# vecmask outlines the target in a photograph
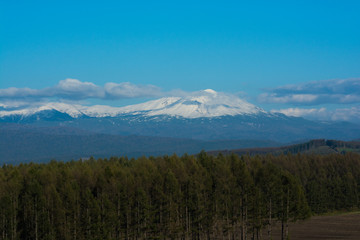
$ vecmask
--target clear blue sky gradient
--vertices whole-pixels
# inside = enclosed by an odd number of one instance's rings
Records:
[[[178,89],[193,91],[209,88],[226,92],[245,92],[252,96],[259,94],[263,89],[320,80],[356,78],[360,78],[360,1],[332,1],[328,0],[296,1],[66,1],[14,1],[0,0],[0,89],[12,87],[22,88],[27,87],[37,89],[53,86],[63,79],[73,78],[94,83],[101,86],[108,82],[130,82],[134,84],[153,84],[167,91]]]

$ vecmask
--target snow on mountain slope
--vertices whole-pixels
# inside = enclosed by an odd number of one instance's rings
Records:
[[[55,110],[69,115],[74,118],[75,118],[79,117],[83,115],[82,110],[86,109],[86,107],[79,105],[75,105],[63,103],[55,102],[51,102],[43,105],[38,106],[34,106],[21,109],[0,111],[0,117],[4,117],[14,115],[20,115],[25,117],[30,116],[43,111],[48,111]]]
[[[214,90],[209,89],[197,92],[190,96],[180,97],[169,97],[151,101],[144,103],[121,108],[122,113],[131,113],[129,114],[142,113],[149,116],[163,115],[178,116],[186,118],[213,117],[228,115],[256,114],[260,112],[265,112],[264,110],[239,98],[238,97],[222,93],[215,92]]]
[[[89,106],[75,105],[63,103],[52,102],[41,106],[9,111],[0,111],[0,117],[4,117],[14,115],[18,115],[29,116],[45,110],[55,110],[69,115],[75,119],[84,115],[91,117],[113,117],[125,114],[130,115],[136,115],[141,114],[147,116],[165,115],[176,116],[187,118],[214,117],[229,115],[234,116],[234,115],[255,114],[262,112],[265,113],[263,109],[257,107],[235,96],[214,91],[210,89],[199,91],[183,97],[166,97],[139,104],[131,105],[123,107],[115,107],[100,105]]]

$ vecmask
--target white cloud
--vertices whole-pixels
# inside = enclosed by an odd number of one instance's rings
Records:
[[[353,107],[345,109],[337,109],[331,113],[331,120],[336,121],[352,121],[356,123],[359,123],[360,121],[360,106],[356,106],[358,107]]]
[[[50,90],[49,92],[51,92],[55,95],[70,96],[70,97],[79,98],[103,98],[105,94],[104,93],[104,89],[101,87],[94,84],[90,82],[82,82],[76,79],[72,79],[68,78],[70,79],[61,80],[55,87],[48,89],[43,90],[43,91]]]
[[[278,95],[273,93],[269,94],[268,93],[264,93],[259,96],[259,100],[262,102],[281,103],[290,103],[288,102],[295,103],[303,103],[301,104],[307,103],[305,104],[310,103],[314,101],[318,98],[318,96],[313,94],[297,94],[281,96]]]
[[[296,85],[289,85],[283,86],[268,90],[268,92],[260,95],[258,99],[260,102],[267,103],[286,103],[298,105],[315,105],[327,103],[336,104],[351,104],[360,102],[360,79],[343,79],[339,80],[335,80],[317,81]]]
[[[356,95],[357,94],[347,94],[349,95],[345,95],[337,96],[337,97],[340,101],[340,103],[356,103],[360,102],[360,94]]]
[[[9,100],[22,100],[26,99],[28,101],[40,101],[47,98],[56,98],[64,100],[77,100],[93,98],[98,99],[112,99],[137,98],[159,96],[162,94],[161,89],[153,85],[136,85],[128,82],[116,83],[107,83],[102,87],[90,82],[85,82],[75,79],[67,78],[69,79],[62,80],[55,86],[42,89],[18,88],[14,88],[0,89],[0,98],[2,101]]]
[[[12,87],[10,88],[4,89],[0,89],[0,97],[5,98],[14,98],[31,96],[35,96],[38,94],[38,90],[36,90],[28,88],[16,88]]]
[[[105,84],[104,88],[106,95],[107,96],[111,98],[131,98],[146,97],[150,97],[159,96],[162,94],[160,88],[157,87],[153,85],[136,85],[129,82],[118,83],[114,83],[110,82]]]
[[[285,108],[287,109],[271,110],[272,113],[278,112],[284,114],[288,116],[300,117],[311,118],[318,118],[316,119],[323,118],[327,118],[327,112],[326,108],[322,108],[318,109],[314,108],[309,109],[299,108]]]
[[[29,105],[30,103],[28,101],[14,100],[5,100],[0,103],[0,107],[4,108],[5,109],[14,109],[24,107]]]
[[[349,121],[353,122],[358,123],[360,122],[360,106],[353,107],[347,108],[342,108],[331,110],[324,108],[290,108],[275,110],[271,110],[272,113],[280,113],[284,114],[288,116],[301,117],[312,120],[335,121]]]

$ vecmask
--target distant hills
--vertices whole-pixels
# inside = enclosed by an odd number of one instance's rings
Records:
[[[119,156],[138,157],[143,155],[150,156],[177,154],[194,154],[204,150],[214,150],[224,148],[252,147],[259,146],[266,147],[279,145],[279,143],[273,141],[259,140],[212,140],[207,141],[203,140],[188,139],[164,137],[142,136],[131,135],[125,136],[110,134],[95,133],[67,127],[35,127],[31,125],[6,124],[0,126],[0,164],[6,163],[11,164],[30,162],[46,162],[52,159],[68,161],[69,160],[82,158],[86,159],[92,156],[97,158],[100,157],[104,158],[112,156]]]
[[[67,161],[74,159],[74,160],[82,158],[86,159],[92,156],[106,158],[112,156],[119,156],[138,157],[143,155],[148,156],[170,155],[175,153],[181,155],[185,153],[192,154],[196,154],[202,150],[209,151],[210,154],[217,155],[218,153],[227,154],[235,153],[240,155],[245,154],[253,155],[270,153],[275,155],[291,153],[314,153],[318,154],[339,153],[351,151],[360,152],[360,141],[312,140],[304,143],[285,146],[279,142],[267,140],[204,140],[180,138],[130,135],[126,136],[121,135],[96,133],[68,127],[35,127],[31,125],[7,124],[0,126],[0,164],[9,163],[14,164],[28,162],[46,162],[52,159]]]
[[[330,140],[320,139],[316,139],[318,140],[313,140],[303,143],[286,146],[276,147],[268,147],[246,148],[227,150],[209,151],[209,154],[214,155],[220,154],[226,155],[230,154],[245,155],[247,154],[252,155],[256,155],[271,154],[275,155],[286,154],[295,154],[299,153],[304,154],[325,154],[338,153],[355,152],[360,153],[360,140],[348,141]]]

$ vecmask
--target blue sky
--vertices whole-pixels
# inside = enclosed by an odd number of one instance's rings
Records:
[[[15,101],[32,91],[42,91],[41,98],[50,97],[51,89],[59,100],[72,94],[54,91],[67,83],[72,87],[79,88],[72,100],[86,100],[92,103],[105,103],[119,106],[177,90],[190,92],[210,88],[218,91],[238,94],[269,111],[274,109],[303,116],[327,119],[340,113],[352,120],[360,118],[359,98],[360,66],[360,1],[333,1],[329,0],[305,1],[136,1],[0,1],[0,101]],[[107,99],[92,95],[82,95],[81,91],[88,91],[92,84],[97,87],[115,86],[122,94]],[[77,79],[78,82],[68,81],[64,79]],[[136,94],[125,94],[129,91]]]

